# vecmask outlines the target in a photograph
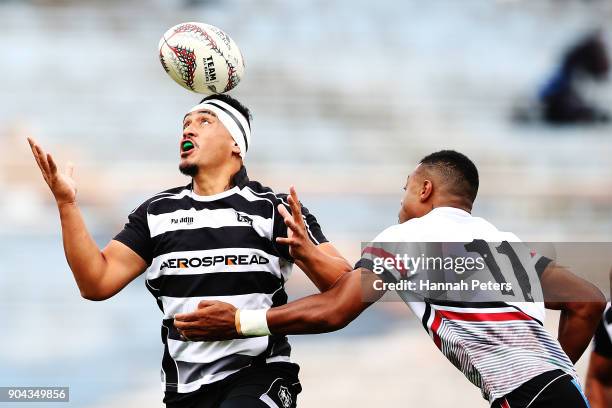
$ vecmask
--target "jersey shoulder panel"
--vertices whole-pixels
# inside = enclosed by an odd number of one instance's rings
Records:
[[[417,229],[418,231],[418,219],[413,219],[400,224],[389,226],[375,237],[371,242],[402,242],[413,241],[418,238]]]

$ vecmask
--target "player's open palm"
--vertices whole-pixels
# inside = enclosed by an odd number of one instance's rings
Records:
[[[73,165],[69,163],[65,172],[60,172],[51,154],[47,153],[39,146],[33,138],[27,138],[36,161],[46,182],[51,190],[58,204],[69,203],[76,201],[76,184],[73,178]]]

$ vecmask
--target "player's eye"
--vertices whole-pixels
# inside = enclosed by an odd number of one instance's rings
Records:
[[[183,125],[183,130],[187,128],[189,126],[190,122],[188,121],[186,122],[184,122]]]
[[[207,118],[203,118],[201,121],[202,124],[210,124],[210,120]]]

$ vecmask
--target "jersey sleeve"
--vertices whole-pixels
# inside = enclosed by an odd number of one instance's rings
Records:
[[[289,247],[286,245],[276,243],[276,237],[287,237],[288,232],[288,228],[285,224],[282,216],[275,204],[274,213],[274,221],[272,241],[273,244],[281,256],[287,260],[293,262],[293,260],[289,253]],[[305,206],[301,205],[302,214],[308,235],[311,241],[316,245],[328,242],[328,240],[323,233],[321,228],[316,218]],[[287,195],[282,195],[277,195],[278,203],[284,205],[287,210],[291,213],[291,210],[286,199]]]
[[[612,341],[611,337],[612,327],[612,309],[609,303],[605,311],[602,319],[599,323],[594,336],[594,352],[604,357],[608,358],[612,358]]]
[[[365,243],[365,245],[362,249],[361,259],[354,265],[354,269],[364,268],[370,270],[374,270],[374,258],[387,257],[383,254],[388,251],[390,245],[386,245],[385,243],[392,243],[401,241],[398,236],[397,232],[397,226],[395,225],[387,228],[378,234],[371,242]],[[391,254],[387,254],[387,256],[392,256]]]
[[[323,233],[321,228],[316,218],[307,208],[302,205],[301,209],[305,224],[310,240],[316,245],[328,242],[328,240]]]
[[[124,227],[113,239],[126,245],[142,258],[149,265],[152,261],[152,242],[147,220],[147,214],[148,202],[145,202],[135,209],[128,217],[128,221],[124,226]]]
[[[537,274],[539,278],[541,278],[543,273],[548,266],[552,261],[551,259],[545,256],[537,254],[537,253],[532,255],[534,263],[534,267]]]

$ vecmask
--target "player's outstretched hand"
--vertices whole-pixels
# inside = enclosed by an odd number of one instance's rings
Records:
[[[288,237],[279,237],[275,240],[279,243],[290,246],[290,255],[297,260],[302,260],[307,259],[312,250],[316,250],[316,247],[309,238],[308,234],[302,213],[300,203],[295,189],[292,185],[290,188],[290,194],[287,199],[289,205],[291,209],[291,214],[281,203],[278,207],[279,212],[283,216],[284,221],[288,228]]]
[[[76,199],[76,184],[72,176],[74,167],[71,163],[68,163],[65,172],[60,172],[51,154],[47,153],[39,146],[33,138],[27,139],[37,163],[45,180],[52,192],[58,205],[66,203],[73,203]]]
[[[232,305],[224,302],[216,301],[201,301],[198,305],[198,309],[190,313],[176,314],[174,320],[174,324],[180,334],[185,340],[192,341],[228,340],[242,337],[237,333],[236,326],[236,308]]]

